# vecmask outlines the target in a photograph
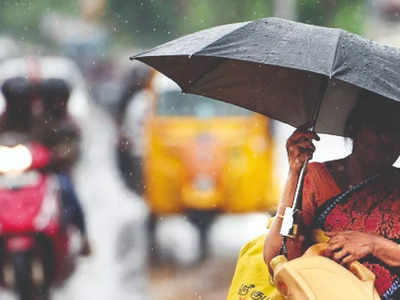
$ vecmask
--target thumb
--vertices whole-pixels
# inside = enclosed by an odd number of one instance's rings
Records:
[[[324,233],[326,234],[325,235],[329,237],[332,237],[338,234],[337,233],[336,231],[329,231],[331,232],[328,231]]]

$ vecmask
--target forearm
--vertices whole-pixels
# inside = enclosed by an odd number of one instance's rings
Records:
[[[282,244],[282,238],[280,234],[280,231],[282,223],[282,217],[276,217],[273,222],[271,226],[268,234],[265,241],[264,250],[264,260],[268,266],[272,258],[278,255]],[[277,216],[281,216],[284,214],[285,208],[291,206],[293,202],[293,198],[299,176],[298,172],[290,172],[283,192],[282,198],[278,206],[277,211]],[[291,258],[299,256],[301,253],[302,239],[298,237],[294,239],[287,239],[287,243],[288,257]]]
[[[390,240],[380,236],[375,236],[374,238],[373,249],[372,254],[381,261],[390,266],[395,267],[400,267],[400,245]]]

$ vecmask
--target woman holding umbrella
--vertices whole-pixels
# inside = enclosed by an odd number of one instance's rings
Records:
[[[382,299],[399,299],[400,293],[400,172],[392,166],[400,154],[400,105],[373,93],[363,90],[357,104],[350,113],[346,123],[345,134],[353,140],[352,154],[342,159],[320,163],[310,163],[307,167],[302,194],[301,228],[296,238],[287,240],[288,258],[299,257],[310,244],[313,229],[322,229],[330,239],[324,254],[338,262],[347,265],[357,259],[376,275],[375,286]],[[305,160],[311,158],[315,149],[312,140],[320,140],[316,134],[308,130],[311,124],[306,124],[294,132],[287,142],[287,148],[290,170],[282,198],[278,207],[276,218],[265,241],[264,252],[264,259],[268,266],[272,258],[279,254],[282,243],[280,232],[284,210],[291,205],[300,171]]]
[[[398,183],[400,176],[392,165],[400,154],[400,125],[396,123],[400,112],[395,101],[400,102],[400,64],[400,49],[378,44],[342,30],[308,25],[275,18],[265,18],[259,20],[223,25],[200,31],[161,45],[132,57],[155,68],[177,82],[184,92],[202,95],[235,104],[284,122],[296,127],[308,120],[318,121],[303,126],[290,137],[287,144],[290,167],[289,177],[278,210],[278,214],[265,241],[264,258],[267,263],[282,250],[287,250],[289,259],[301,255],[310,242],[311,229],[322,228],[330,238],[326,255],[344,264],[359,260],[377,275],[375,284],[383,299],[400,299],[400,279],[398,269],[400,265],[400,194]],[[315,150],[311,140],[319,138],[308,129],[312,124],[317,132],[349,136],[353,141],[353,151],[348,157],[336,161],[308,164],[302,193],[300,193],[306,163]],[[300,234],[292,240],[293,217],[297,217],[297,207],[302,202]],[[365,89],[351,113],[359,88]],[[258,245],[257,238],[246,246]],[[243,282],[239,271],[237,283]],[[346,132],[342,130],[347,117]]]

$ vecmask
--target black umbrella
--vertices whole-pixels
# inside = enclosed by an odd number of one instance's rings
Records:
[[[315,128],[317,132],[343,135],[343,127],[348,113],[353,106],[360,87],[394,100],[400,100],[400,49],[378,44],[342,30],[315,26],[274,18],[266,18],[255,21],[224,25],[197,32],[172,41],[132,57],[153,67],[177,82],[184,92],[197,94],[217,99],[241,106],[295,126],[310,121],[321,97],[321,88],[324,95],[319,117]],[[328,88],[324,90],[328,78]]]
[[[344,135],[344,125],[348,114],[356,103],[360,89],[365,89],[395,101],[400,101],[400,49],[378,44],[342,30],[315,26],[274,18],[267,18],[249,22],[231,24],[215,27],[182,37],[132,57],[153,67],[177,82],[184,92],[197,94],[217,99],[241,106],[295,126],[314,120],[316,132]],[[301,185],[299,183],[294,208],[287,214],[293,216],[297,208]],[[289,217],[284,220],[284,225],[287,221],[291,229],[292,221]],[[303,174],[298,181],[302,182]]]

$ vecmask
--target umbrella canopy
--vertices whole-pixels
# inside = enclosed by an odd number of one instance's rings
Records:
[[[392,100],[400,101],[400,49],[378,44],[342,30],[309,25],[276,18],[267,18],[254,21],[224,25],[197,32],[172,41],[132,57],[149,65],[171,78],[181,87],[183,92],[198,94],[235,104],[287,123],[296,127],[312,119],[318,109],[319,113],[315,129],[318,132],[339,135],[344,135],[344,125],[348,114],[356,103],[361,88],[368,90]]]

